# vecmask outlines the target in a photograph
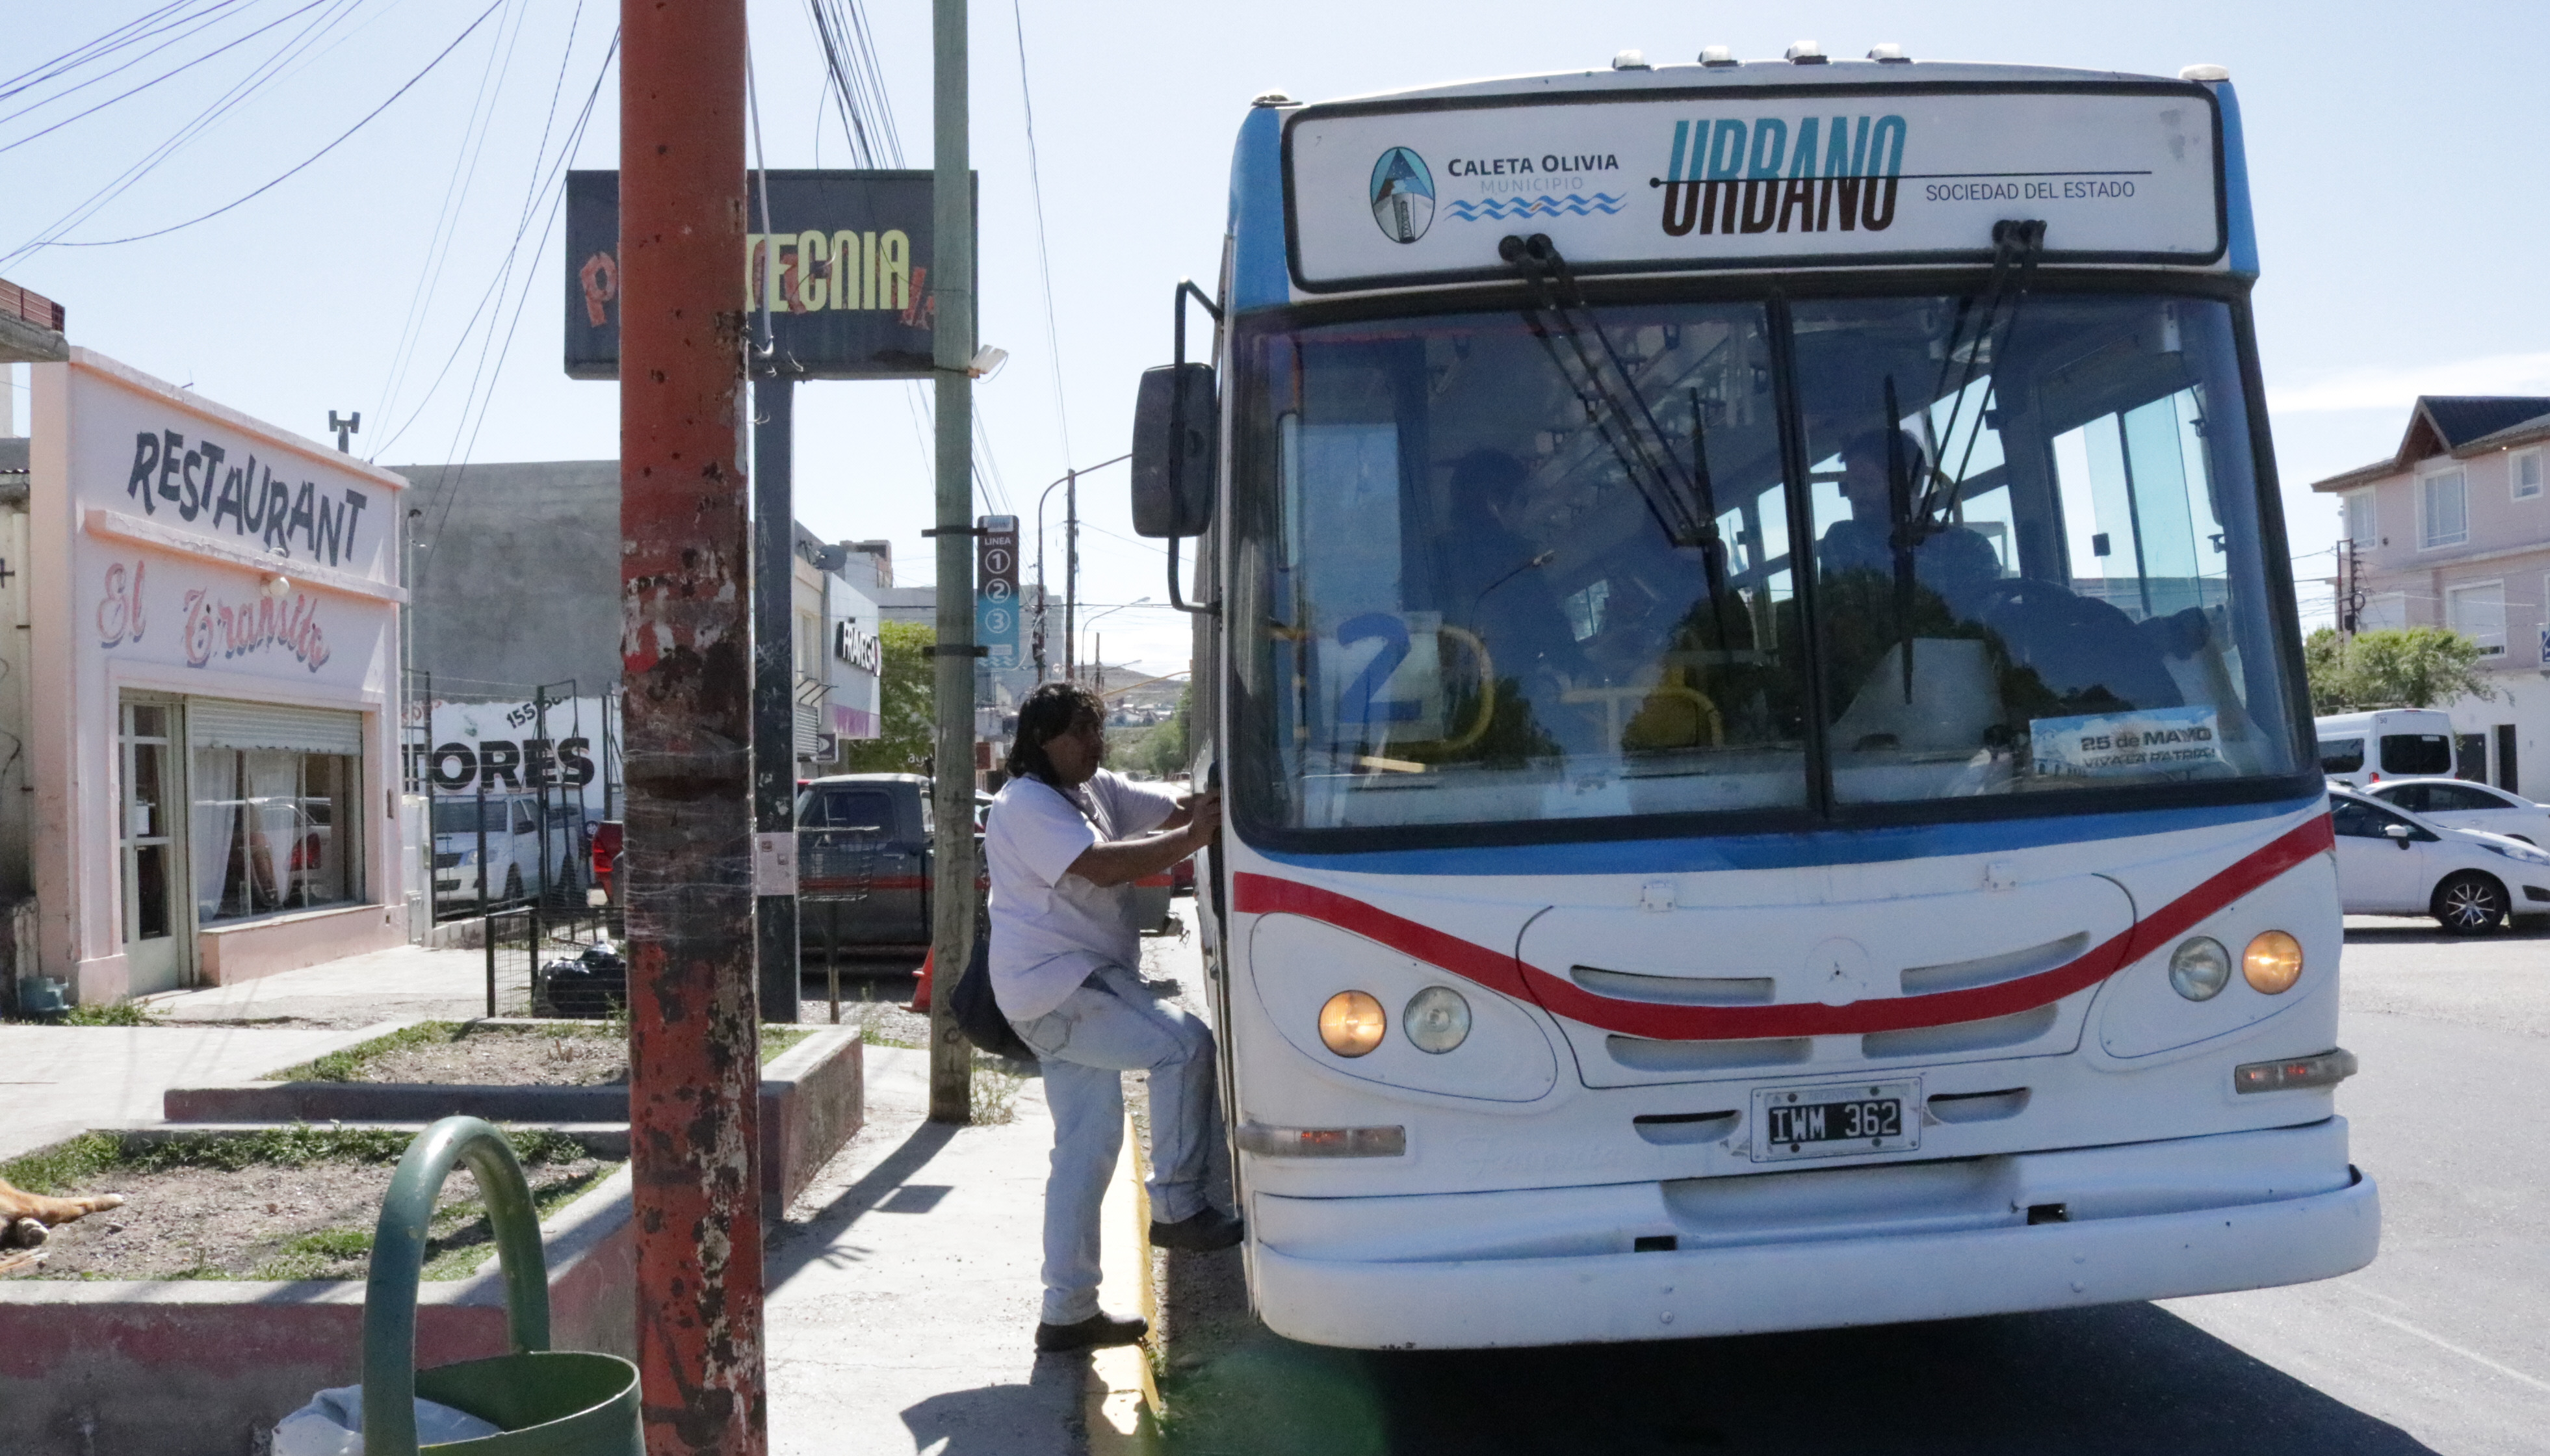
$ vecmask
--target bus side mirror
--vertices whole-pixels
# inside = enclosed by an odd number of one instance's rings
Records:
[[[1212,365],[1193,362],[1155,367],[1143,373],[1137,398],[1131,452],[1131,501],[1134,530],[1147,537],[1184,537],[1200,534],[1211,525],[1219,438],[1218,393]]]

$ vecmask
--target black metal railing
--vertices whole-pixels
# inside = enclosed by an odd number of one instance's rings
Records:
[[[487,914],[481,920],[485,967],[486,1010],[488,1016],[533,1016],[539,999],[539,971],[540,930],[536,907]]]

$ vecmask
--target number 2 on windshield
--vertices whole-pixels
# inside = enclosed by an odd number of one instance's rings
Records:
[[[1340,692],[1335,718],[1341,723],[1394,723],[1416,721],[1422,705],[1411,700],[1377,700],[1376,696],[1411,653],[1411,637],[1405,622],[1393,614],[1376,612],[1361,615],[1340,624],[1336,635],[1340,647],[1377,639],[1383,644],[1364,670]]]

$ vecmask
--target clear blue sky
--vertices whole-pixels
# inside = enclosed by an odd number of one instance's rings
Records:
[[[2323,552],[2336,534],[2331,511],[2306,482],[2388,453],[2416,392],[2550,393],[2550,335],[2540,261],[2550,211],[2534,165],[2550,100],[2537,71],[2550,43],[2550,8],[2534,4],[1928,4],[1805,3],[1721,12],[1652,2],[1380,4],[1313,0],[1277,7],[983,0],[973,8],[974,155],[982,176],[983,337],[1015,357],[978,395],[1007,502],[1032,523],[1035,491],[1066,468],[1125,450],[1136,372],[1167,357],[1170,284],[1216,269],[1231,137],[1251,95],[1273,88],[1312,100],[1468,77],[1601,65],[1626,46],[1666,61],[1717,43],[1764,57],[1807,36],[1838,55],[1897,41],[1915,56],[2062,64],[2167,74],[2195,60],[2228,64],[2244,101],[2265,273],[2255,301],[2295,550]],[[357,449],[387,462],[606,457],[616,452],[616,389],[559,372],[560,239],[532,216],[508,301],[529,289],[500,376],[469,321],[517,231],[553,90],[559,95],[549,155],[593,83],[618,11],[607,1],[502,0],[497,13],[379,120],[306,170],[222,217],[162,238],[107,247],[49,247],[0,264],[3,275],[67,304],[74,340],[316,437],[332,408],[365,413]],[[280,20],[264,37],[0,156],[0,258],[7,255],[221,100],[279,40],[328,22],[275,77],[64,237],[106,240],[181,222],[273,179],[381,103],[480,12],[483,0],[242,0],[216,38]],[[906,580],[926,580],[930,470],[912,385],[832,383],[800,395],[799,516],[828,536],[891,536]],[[841,164],[845,153],[803,3],[751,0],[762,130],[772,165]],[[1131,538],[1120,467],[1085,489],[1084,597],[1101,604],[1164,596],[1158,551]],[[869,3],[908,159],[929,162],[929,5]],[[20,70],[153,7],[143,0],[66,7],[6,0],[6,71]],[[1163,610],[1135,607],[1107,621],[1107,655],[1167,670],[1185,659],[1185,624]],[[1056,349],[1049,347],[1021,104],[1022,21],[1042,165]],[[605,85],[576,165],[614,165],[617,77]],[[82,95],[86,105],[210,47],[184,43]],[[25,97],[0,102],[0,147],[78,108],[60,105],[9,120]]]

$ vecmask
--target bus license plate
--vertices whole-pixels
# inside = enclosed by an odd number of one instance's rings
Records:
[[[1921,1104],[1917,1080],[1755,1090],[1751,1158],[1758,1162],[1917,1149]]]

